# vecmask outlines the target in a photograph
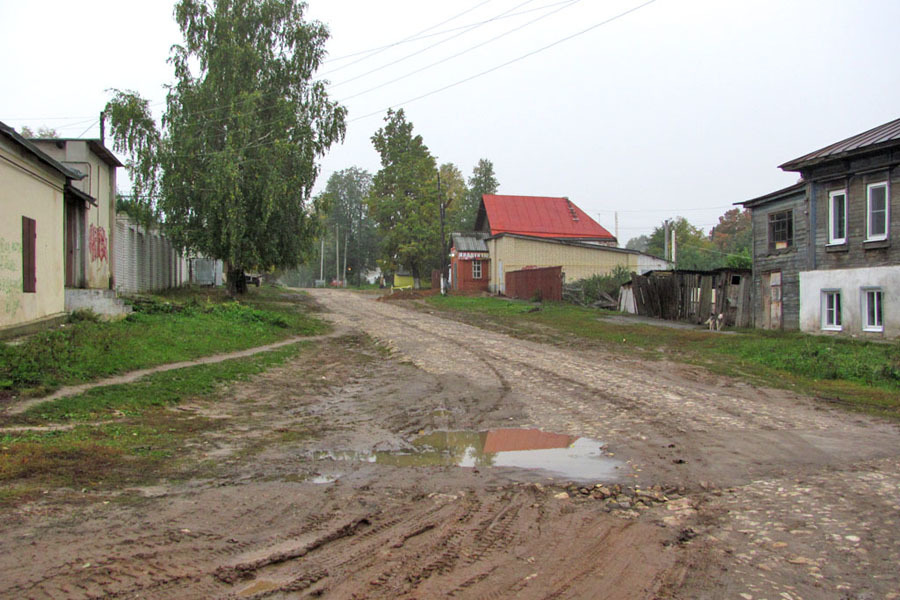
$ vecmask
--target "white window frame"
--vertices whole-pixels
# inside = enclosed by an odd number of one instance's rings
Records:
[[[870,332],[883,332],[884,328],[883,323],[884,319],[883,310],[884,293],[882,288],[876,287],[865,287],[861,289],[861,306],[863,331]],[[880,319],[880,323],[869,323],[869,294],[873,294],[873,298],[876,298],[876,304],[879,310],[875,312]]]
[[[482,267],[482,260],[472,260],[472,276],[473,280],[478,280],[482,279],[483,270]]]
[[[843,319],[842,314],[843,304],[841,298],[841,289],[823,289],[821,292],[821,325],[823,330],[834,331],[841,331]],[[828,298],[833,296],[837,298],[837,305],[835,313],[836,318],[829,322]]]
[[[867,185],[867,200],[866,216],[867,236],[866,241],[878,241],[885,240],[889,237],[890,229],[890,201],[889,186],[887,180],[881,182],[873,183]],[[881,188],[882,186],[885,191],[885,219],[884,234],[872,235],[872,218],[871,193],[874,188]]]
[[[828,241],[829,245],[839,245],[847,243],[847,192],[845,188],[839,190],[835,190],[829,193],[828,212]],[[839,237],[835,236],[836,226],[834,215],[835,202],[839,197],[843,197],[843,237]]]

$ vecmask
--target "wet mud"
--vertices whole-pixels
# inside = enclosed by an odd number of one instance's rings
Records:
[[[322,290],[314,296],[345,334],[324,340],[290,363],[224,390],[213,400],[182,405],[177,410],[217,421],[188,445],[183,477],[121,490],[56,490],[0,514],[0,597],[9,598],[650,598],[890,598],[898,589],[900,498],[900,439],[894,426],[825,409],[810,399],[730,382],[696,370],[520,340],[352,293]]]

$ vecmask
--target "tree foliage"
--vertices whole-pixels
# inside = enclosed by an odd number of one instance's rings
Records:
[[[647,252],[649,244],[649,236],[645,235],[642,235],[629,239],[625,246],[626,249],[636,250],[640,252]]]
[[[374,267],[377,256],[377,241],[374,223],[370,217],[367,201],[372,185],[372,174],[355,166],[333,173],[329,178],[325,189],[316,200],[327,210],[324,236],[326,251],[326,276],[336,272],[334,260],[336,253],[334,249],[336,244],[340,248],[342,256],[346,249],[346,260],[347,270],[344,274],[344,278],[359,284],[362,272]],[[342,264],[337,267],[343,271],[344,259],[340,258]]]
[[[752,224],[750,211],[746,209],[732,208],[719,217],[719,222],[710,232],[709,238],[720,252],[731,254],[750,254],[752,242]]]
[[[52,128],[44,126],[40,126],[36,131],[27,126],[22,126],[20,133],[25,139],[57,139],[60,137],[57,131]]]
[[[474,230],[475,222],[483,194],[496,194],[499,187],[499,183],[495,176],[493,164],[490,160],[483,158],[474,166],[472,174],[468,181],[468,189],[465,201],[457,212],[459,216],[455,226],[457,231],[469,232]]]
[[[676,269],[706,270],[717,268],[724,265],[724,256],[719,253],[701,229],[692,225],[683,217],[677,217],[670,223],[669,232],[674,228],[676,240]],[[655,256],[664,257],[665,251],[665,225],[661,224],[653,230],[649,237],[647,248],[648,253]]]
[[[169,87],[161,131],[157,129],[146,101],[133,92],[116,91],[107,108],[115,149],[128,155],[136,200],[160,212],[167,235],[182,248],[225,260],[229,266],[229,286],[241,285],[243,270],[297,265],[309,251],[320,224],[309,196],[318,172],[317,160],[345,133],[345,109],[328,98],[324,82],[312,78],[323,59],[328,31],[322,23],[304,20],[305,4],[296,0],[180,0],[175,6],[175,17],[185,41],[173,47],[171,58],[176,81]]]
[[[388,110],[384,125],[370,138],[381,157],[381,168],[374,177],[369,202],[370,212],[378,227],[381,239],[381,263],[383,271],[396,271],[402,267],[409,268],[418,286],[420,278],[428,273],[428,269],[438,263],[440,250],[439,233],[439,205],[437,191],[437,172],[436,161],[419,135],[413,135],[413,125],[406,120],[404,110]]]

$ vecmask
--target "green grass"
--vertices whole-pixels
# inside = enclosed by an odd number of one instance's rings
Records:
[[[742,378],[758,384],[789,388],[869,413],[900,418],[900,342],[884,343],[798,333],[744,330],[731,335],[712,333],[699,329],[688,330],[641,324],[619,324],[602,320],[609,312],[558,303],[544,303],[539,310],[530,302],[478,297],[436,296],[426,300],[431,306],[521,336],[539,336],[552,343],[587,343],[608,351],[634,354],[646,359],[665,359],[700,365],[720,374]]]
[[[173,473],[178,466],[177,459],[184,455],[185,441],[201,432],[220,427],[219,421],[166,409],[186,400],[212,398],[223,384],[243,380],[296,357],[308,344],[299,343],[249,357],[153,374],[133,383],[96,388],[83,394],[37,405],[21,415],[3,418],[4,425],[22,425],[71,424],[73,427],[54,430],[23,430],[0,435],[0,483],[27,488],[35,484],[74,487],[120,487]],[[8,490],[11,502],[18,495]]]
[[[180,289],[166,295],[141,298],[135,301],[135,311],[125,320],[110,323],[77,317],[63,327],[35,335],[18,345],[0,344],[0,392],[42,395],[62,385],[79,383],[133,370],[215,354],[240,350],[277,341],[287,337],[322,333],[328,328],[325,323],[310,315],[309,303],[304,297],[265,287],[253,290],[238,301],[229,300],[221,291],[202,289]]]

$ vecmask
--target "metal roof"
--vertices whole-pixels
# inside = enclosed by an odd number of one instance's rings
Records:
[[[892,121],[810,153],[782,164],[780,168],[787,171],[795,171],[805,167],[854,154],[900,143],[900,118]]]
[[[479,232],[474,233],[451,233],[453,247],[460,252],[489,252],[485,240],[488,233]]]
[[[482,202],[490,229],[492,235],[507,233],[549,238],[578,239],[615,240],[614,236],[585,213],[567,198],[563,197],[514,196],[510,195],[484,195]]]
[[[11,127],[0,121],[0,133],[5,135],[40,161],[70,179],[78,180],[82,179],[86,176],[79,171],[65,166],[45,153],[32,143],[18,133]]]
[[[737,205],[742,205],[746,208],[749,208],[788,197],[793,196],[805,191],[807,181],[801,181],[790,186],[770,193],[753,199],[735,203]]]
[[[75,141],[86,142],[89,148],[108,165],[115,167],[124,167],[124,164],[120,162],[118,158],[98,139],[82,138],[31,138],[31,142],[46,143],[50,142],[65,143]]]

